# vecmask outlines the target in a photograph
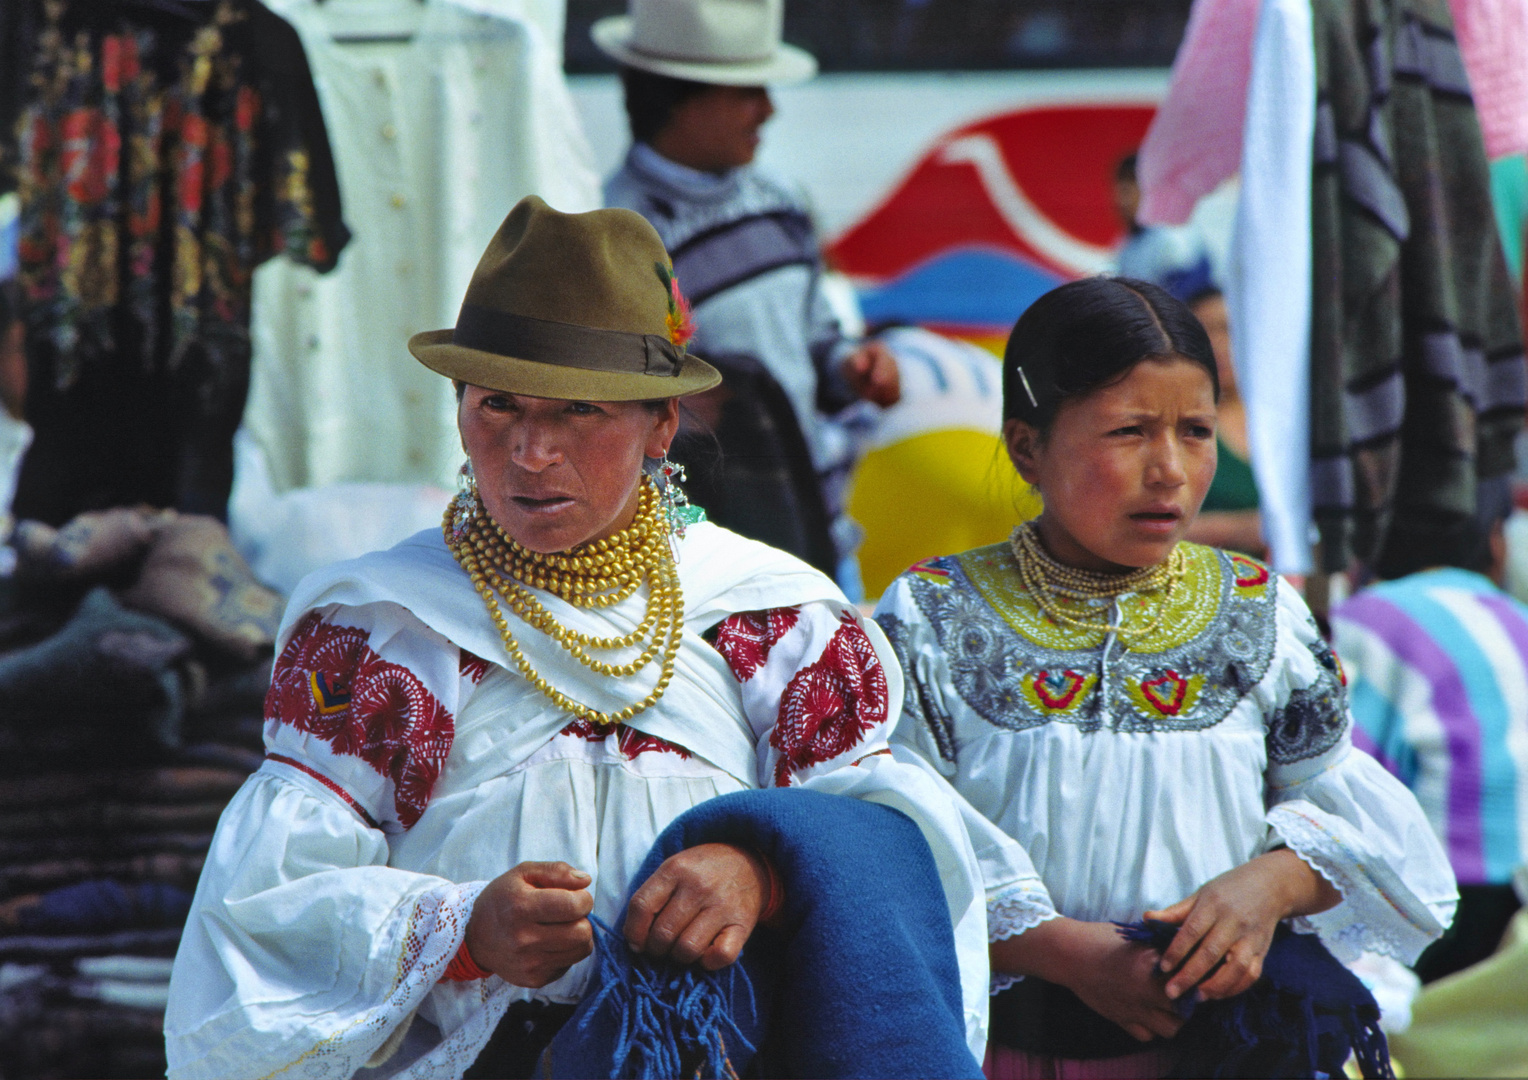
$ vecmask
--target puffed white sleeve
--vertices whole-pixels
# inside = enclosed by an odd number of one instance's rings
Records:
[[[731,615],[707,635],[740,683],[744,709],[757,740],[759,786],[802,787],[888,805],[912,818],[929,844],[950,911],[961,978],[967,1040],[979,1061],[985,1050],[989,970],[981,867],[956,794],[938,773],[894,755],[889,738],[902,700],[902,672],[881,629],[846,601],[822,600],[796,606]]]
[[[296,623],[278,656],[266,705],[267,760],[230,803],[216,831],[173,968],[165,1026],[170,1077],[349,1076],[394,1045],[461,945],[473,904],[484,883],[459,883],[389,867],[388,835],[406,830],[422,812],[451,745],[454,717],[474,682],[462,674],[467,656],[392,604],[332,607],[310,612]]]
[[[1280,578],[1278,595],[1276,661],[1281,667],[1266,714],[1266,797],[1270,847],[1283,842],[1335,886],[1344,899],[1329,911],[1297,920],[1302,929],[1315,930],[1338,958],[1349,962],[1365,951],[1384,953],[1408,964],[1450,924],[1457,901],[1456,881],[1445,853],[1414,795],[1371,757],[1351,744],[1352,724],[1341,667],[1297,592]]]
[[[908,682],[892,740],[897,753],[948,779],[957,788],[959,783],[959,741],[955,713],[963,708],[950,672],[948,658],[934,630],[918,604],[905,575],[893,582],[877,607],[876,620],[886,634]],[[986,902],[989,942],[1011,938],[1060,915],[1025,849],[956,793],[955,797],[981,864]],[[994,993],[1019,980],[1014,976],[995,974],[992,986]]]

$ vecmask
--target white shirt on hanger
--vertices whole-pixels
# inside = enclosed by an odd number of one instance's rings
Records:
[[[301,35],[317,86],[341,185],[345,220],[355,235],[334,271],[324,276],[274,260],[256,273],[252,330],[256,357],[245,424],[266,455],[275,490],[357,481],[451,485],[462,458],[451,385],[413,360],[405,345],[412,333],[452,326],[469,278],[486,244],[517,200],[534,192],[565,212],[599,207],[599,179],[560,70],[560,57],[536,23],[444,0],[408,1],[421,10],[413,36],[396,42],[342,42],[334,38],[341,16],[339,0],[272,0],[269,6],[291,22]],[[353,36],[355,20],[345,13],[343,33]]]

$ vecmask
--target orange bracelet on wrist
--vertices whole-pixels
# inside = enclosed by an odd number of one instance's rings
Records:
[[[758,924],[768,925],[780,914],[785,899],[783,884],[770,860],[761,853],[754,851],[756,855],[765,866],[769,883],[768,897],[758,919]]]
[[[447,966],[439,981],[462,982],[484,979],[490,976],[491,972],[482,969],[473,959],[464,940],[457,952]]]

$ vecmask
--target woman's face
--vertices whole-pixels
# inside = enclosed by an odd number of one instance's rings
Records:
[[[530,550],[542,552],[564,551],[617,532],[634,520],[643,457],[664,457],[678,427],[677,398],[656,410],[640,402],[584,402],[539,398],[468,386],[459,405],[459,427],[485,509],[509,536]]]
[[[1041,439],[1037,430],[1023,421],[1009,420],[1004,429],[1010,455],[1022,476],[1040,490],[1045,503],[1038,527],[1047,550],[1062,563],[1086,569],[1118,572],[1155,564],[1166,558],[1194,518],[1216,472],[1216,406],[1210,377],[1204,369],[1185,359],[1143,360],[1119,381],[1061,405],[1048,437]]]

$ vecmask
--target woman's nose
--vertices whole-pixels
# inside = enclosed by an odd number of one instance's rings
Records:
[[[512,435],[511,459],[515,465],[529,472],[539,472],[561,461],[562,455],[549,433],[538,426],[529,425],[516,428]]]

